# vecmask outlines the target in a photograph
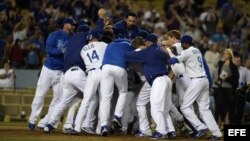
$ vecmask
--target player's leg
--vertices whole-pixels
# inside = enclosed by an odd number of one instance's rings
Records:
[[[141,89],[140,94],[139,92],[138,97],[136,102],[136,106],[138,113],[139,122],[139,126],[140,132],[146,135],[147,136],[152,136],[152,132],[149,125],[149,118],[148,120],[146,105],[149,103],[150,99],[150,95],[151,87],[148,82],[145,82],[142,88]],[[139,132],[138,136],[141,136]]]
[[[45,96],[47,93],[52,83],[51,72],[53,76],[53,73],[47,67],[43,66],[39,79],[37,83],[37,87],[34,99],[33,100],[31,107],[31,113],[29,118],[29,122],[31,125],[35,125],[36,120],[37,122],[37,117],[38,117],[42,110]],[[33,130],[34,128],[36,126],[33,126]],[[31,126],[30,130],[32,128]]]
[[[157,138],[161,138],[165,137],[166,134],[167,136],[166,125],[166,116],[165,112],[169,114],[170,102],[167,103],[167,101],[171,100],[171,94],[170,94],[168,89],[171,88],[171,80],[166,76],[160,76],[155,79],[152,85],[150,96],[151,111],[151,115],[154,120],[156,124],[156,131],[153,137]]]
[[[193,109],[193,104],[199,95],[201,91],[205,86],[205,85],[201,80],[206,78],[193,78],[191,82],[185,93],[183,98],[183,102],[180,108],[185,117],[192,125],[198,131],[204,130],[204,132],[207,128],[198,118]],[[200,87],[197,87],[198,86]]]
[[[128,124],[133,121],[129,121],[134,119],[133,118],[132,112],[130,106],[131,108],[132,101],[135,95],[133,91],[129,91],[127,96],[126,103],[125,102],[124,110],[121,122],[122,122],[122,130],[125,135],[127,133],[128,125]]]
[[[115,108],[114,114],[114,118],[113,118],[112,122],[115,127],[114,128],[118,129],[122,127],[121,122],[121,118],[123,114],[125,103],[127,98],[128,88],[128,84],[127,73],[125,69],[116,66],[116,67],[112,68],[114,69],[114,80],[116,87],[117,85],[118,91],[119,93],[117,102]]]
[[[113,94],[114,88],[113,68],[113,65],[104,65],[102,68],[102,73],[100,87],[101,91],[100,95],[100,99],[99,112],[100,117],[101,127],[105,128],[105,133],[106,135],[107,126],[109,125],[109,121],[111,105],[111,99]]]
[[[51,114],[50,119],[48,123],[49,124],[53,126],[55,129],[56,124],[59,120],[63,113],[66,107],[73,99],[78,93],[81,89],[83,90],[85,85],[86,77],[85,73],[81,70],[79,69],[75,71],[71,71],[71,69],[65,73],[64,79],[63,90],[63,94],[61,95],[61,99],[59,103],[55,108],[52,115]]]
[[[178,122],[182,122],[184,119],[183,120],[183,115],[181,114],[173,103],[171,99],[170,104],[170,109],[169,114],[170,114],[172,118]]]
[[[172,119],[169,113],[168,115],[167,113],[166,118],[166,125],[167,135],[169,139],[174,139],[176,137],[176,133],[175,128],[173,124]]]
[[[82,129],[85,133],[90,134],[95,134],[94,126],[96,119],[96,109],[98,105],[99,99],[97,94],[96,93],[90,103],[89,107],[88,107],[86,116],[84,120],[83,121],[82,125]]]
[[[222,135],[220,130],[212,114],[210,108],[209,110],[210,105],[209,90],[209,85],[207,80],[205,79],[203,79],[205,86],[202,90],[196,101],[199,107],[199,111],[201,119],[203,120],[206,125],[213,135],[217,137],[221,137]]]
[[[101,70],[94,70],[89,72],[87,78],[86,85],[84,89],[84,97],[82,101],[76,117],[75,124],[75,128],[74,126],[75,131],[76,131],[80,132],[81,130],[82,125],[83,121],[87,115],[88,110],[91,102],[92,102],[94,97],[95,97],[96,104],[94,105],[97,105],[96,94],[97,90],[99,86],[100,81],[99,80],[101,76]],[[91,109],[94,111],[95,111],[96,107],[95,109]]]
[[[64,121],[63,127],[63,131],[64,133],[68,133],[68,131],[72,130],[74,126],[74,120],[75,114],[82,99],[78,97],[74,97],[72,101],[69,103],[69,107],[65,122]],[[77,96],[79,94],[78,92]],[[82,96],[82,93],[81,94]]]
[[[38,126],[40,128],[44,128],[46,124],[47,124],[49,119],[51,115],[54,110],[55,105],[57,105],[59,103],[61,94],[62,94],[63,78],[64,76],[62,72],[56,71],[58,72],[54,72],[59,74],[56,75],[59,77],[54,77],[52,81],[53,98],[52,99],[50,103],[50,105],[47,113],[46,116],[39,121]]]

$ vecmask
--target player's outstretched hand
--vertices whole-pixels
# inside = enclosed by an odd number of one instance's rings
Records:
[[[168,61],[168,63],[172,65],[172,64],[179,63],[179,60],[178,59],[173,57],[174,58],[170,58]]]

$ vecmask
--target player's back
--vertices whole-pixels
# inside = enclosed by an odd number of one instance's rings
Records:
[[[105,52],[105,53],[103,61],[103,65],[108,64],[118,66],[124,68],[128,65],[127,64],[125,58],[127,53],[133,51],[134,49],[131,45],[129,41],[130,40],[122,39],[118,39],[108,44],[106,51]]]
[[[81,51],[81,56],[84,61],[84,62],[86,66],[86,71],[87,71],[93,68],[100,68],[102,65],[104,54],[107,47],[107,44],[103,42],[95,41],[93,42],[92,42],[84,46]]]
[[[186,72],[187,76],[191,78],[196,77],[206,76],[206,74],[203,63],[202,55],[199,49],[198,49],[194,47],[189,47],[189,48],[183,51],[181,56],[183,56],[179,59],[183,60],[186,68]]]
[[[83,70],[85,70],[85,66],[82,59],[80,55],[80,52],[83,46],[86,45],[87,41],[86,36],[88,35],[84,33],[75,33],[69,40],[67,49],[65,50],[64,57],[64,72],[66,71],[71,67],[75,65],[80,67]]]

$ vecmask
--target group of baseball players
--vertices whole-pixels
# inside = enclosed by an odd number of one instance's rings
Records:
[[[156,33],[149,33],[135,25],[137,16],[133,13],[128,13],[124,19],[112,25],[106,20],[106,12],[103,8],[98,11],[99,18],[95,29],[91,29],[83,20],[78,21],[77,26],[72,19],[65,19],[61,30],[50,33],[46,41],[46,47],[47,57],[40,74],[34,99],[31,106],[32,110],[29,119],[28,128],[33,131],[36,127],[42,129],[47,133],[51,133],[56,129],[65,109],[69,107],[68,114],[63,127],[63,132],[71,134],[79,134],[83,132],[89,134],[98,134],[102,136],[106,136],[111,133],[123,134],[128,132],[130,123],[138,122],[138,129],[133,133],[138,137],[149,137],[157,139],[167,138],[172,139],[176,138],[176,133],[174,121],[180,124],[184,122],[184,127],[190,131],[190,136],[197,139],[205,135],[209,129],[212,135],[208,139],[215,140],[219,140],[222,136],[221,132],[209,108],[209,83],[210,77],[207,65],[199,50],[192,45],[192,37],[185,35],[181,37],[180,32],[176,30],[169,31],[160,42]],[[47,115],[36,124],[38,117],[42,110],[45,96],[50,88],[53,90],[53,98],[50,104]],[[172,94],[173,82],[175,85],[178,102],[175,106],[172,101]],[[152,133],[148,112],[149,106],[152,119],[156,126],[154,132]],[[196,101],[199,110],[199,117],[195,114],[193,105]],[[77,113],[74,110],[79,106]]]

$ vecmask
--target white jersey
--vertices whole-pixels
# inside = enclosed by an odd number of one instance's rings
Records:
[[[183,50],[183,52],[179,55],[181,56],[177,56],[177,57],[179,61],[184,63],[185,68],[186,72],[186,75],[191,78],[206,76],[206,74],[203,63],[202,55],[199,49],[196,48],[192,46],[185,50]]]
[[[239,87],[242,87],[244,83],[249,82],[250,82],[250,71],[247,70],[247,68],[241,66],[238,68],[239,72]]]
[[[0,88],[8,88],[6,87],[10,88],[14,86],[14,76],[13,69],[9,69],[7,73],[7,76],[5,79],[0,79]],[[5,74],[6,72],[6,70],[4,69],[0,69],[0,75]]]
[[[171,68],[173,72],[175,75],[175,76],[179,77],[178,76],[183,74],[185,72],[185,68],[183,63],[180,62],[179,64],[175,64],[171,65]],[[176,43],[172,45],[175,46],[177,50],[177,54],[181,54],[181,53],[183,50],[182,46],[181,48],[181,43]],[[169,47],[168,49],[167,47],[167,50],[169,54],[170,57],[176,57],[172,52]]]
[[[104,55],[107,45],[106,43],[102,42],[92,42],[88,44],[83,47],[81,51],[81,56],[84,61],[84,62],[86,66],[86,72],[87,72],[91,69],[96,68],[100,68],[102,65],[102,63]]]

